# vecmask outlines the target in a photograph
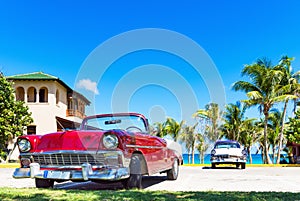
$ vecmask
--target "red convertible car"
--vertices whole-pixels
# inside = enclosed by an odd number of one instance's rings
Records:
[[[86,117],[83,121],[79,130],[59,132],[43,135],[25,135],[18,138],[17,143],[20,152],[19,156],[21,167],[16,169],[13,174],[13,178],[35,178],[36,188],[53,188],[54,182],[77,181],[112,182],[121,181],[125,188],[142,188],[142,175],[152,175],[158,173],[167,173],[167,178],[171,180],[176,180],[179,172],[179,167],[182,163],[182,158],[181,147],[177,143],[168,141],[158,137],[149,135],[149,127],[147,119],[142,114],[132,113],[118,113],[116,114],[105,114]]]

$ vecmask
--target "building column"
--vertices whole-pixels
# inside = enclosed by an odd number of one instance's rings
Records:
[[[39,90],[36,90],[36,95],[35,93],[36,97],[36,103],[39,103]]]
[[[27,93],[27,89],[25,90],[24,88],[24,101],[26,104],[28,100]]]

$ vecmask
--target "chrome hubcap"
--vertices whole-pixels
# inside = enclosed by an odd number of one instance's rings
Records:
[[[177,177],[178,171],[178,166],[179,168],[178,163],[178,161],[177,158],[174,162],[173,167],[174,165],[174,173]]]

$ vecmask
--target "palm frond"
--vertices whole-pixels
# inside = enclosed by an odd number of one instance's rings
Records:
[[[297,99],[298,97],[296,95],[292,95],[286,94],[288,95],[282,95],[274,97],[273,100],[275,102],[283,102],[287,100]]]
[[[247,92],[254,91],[259,91],[259,88],[251,83],[246,81],[238,81],[234,83],[231,88],[236,91],[243,91],[247,93]]]
[[[263,98],[262,94],[258,91],[251,91],[246,94],[248,98],[254,100],[252,101],[258,100],[262,100]]]

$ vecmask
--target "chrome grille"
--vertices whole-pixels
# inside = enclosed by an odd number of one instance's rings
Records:
[[[223,158],[229,158],[229,155],[227,154],[221,154],[223,155],[218,155],[218,157]]]
[[[88,163],[92,165],[104,165],[105,161],[105,158],[103,154],[86,154],[66,153],[57,153],[55,154],[43,154],[33,155],[33,161],[40,164],[41,165],[49,165],[60,166],[77,165],[81,165],[84,163]]]

